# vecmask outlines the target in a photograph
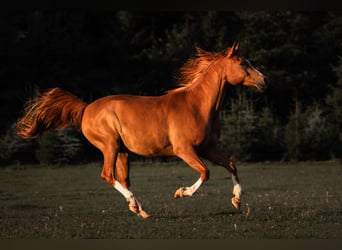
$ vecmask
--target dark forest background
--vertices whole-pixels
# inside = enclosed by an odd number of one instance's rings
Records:
[[[87,142],[79,132],[69,128],[58,132],[50,131],[38,139],[24,140],[15,135],[15,122],[22,113],[24,103],[39,92],[54,87],[60,87],[76,95],[85,101],[90,102],[100,97],[114,94],[160,95],[177,86],[177,71],[195,52],[195,45],[210,51],[222,51],[231,46],[234,41],[240,42],[240,54],[249,59],[254,66],[268,76],[269,87],[263,94],[241,86],[229,88],[222,108],[222,135],[220,147],[235,158],[245,161],[320,160],[341,159],[342,87],[342,13],[330,11],[201,11],[192,12],[140,11],[30,11],[30,12],[2,14],[0,18],[0,116],[0,165],[26,163],[81,163],[101,159],[100,153]]]

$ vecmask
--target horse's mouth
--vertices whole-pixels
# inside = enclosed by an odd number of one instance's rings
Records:
[[[266,80],[262,80],[258,81],[245,81],[244,84],[246,86],[250,86],[256,88],[258,92],[264,92],[267,87]]]
[[[263,80],[259,80],[255,82],[255,85],[254,85],[256,89],[260,92],[264,92],[266,90],[267,86],[267,79],[265,76]]]
[[[260,92],[264,92],[267,87],[266,83],[264,82],[262,83],[258,83],[254,85],[256,89]]]

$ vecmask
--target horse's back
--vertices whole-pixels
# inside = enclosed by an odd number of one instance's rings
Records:
[[[164,96],[143,96],[121,95],[114,95],[101,98],[88,105],[85,110],[82,125],[82,131],[91,143],[93,137],[102,138],[107,141],[120,139],[129,150],[140,155],[168,155],[172,154],[168,135],[167,108]]]

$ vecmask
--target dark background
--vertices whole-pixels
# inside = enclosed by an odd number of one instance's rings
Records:
[[[177,86],[177,71],[195,52],[195,45],[210,51],[222,51],[231,46],[234,41],[240,42],[240,53],[269,78],[270,87],[263,94],[244,87],[229,88],[222,109],[222,138],[220,146],[239,159],[249,161],[272,160],[327,160],[341,158],[342,84],[342,12],[326,11],[139,11],[97,11],[53,10],[31,11],[2,13],[0,17],[0,150],[0,163],[5,164],[34,162],[47,163],[81,162],[100,159],[100,154],[75,130],[66,130],[58,133],[49,132],[38,140],[22,140],[15,135],[15,122],[22,113],[24,103],[40,91],[57,86],[71,92],[87,102],[112,94],[160,95]]]

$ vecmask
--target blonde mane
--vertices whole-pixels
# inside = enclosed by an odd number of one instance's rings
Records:
[[[203,74],[208,68],[211,63],[215,60],[223,55],[223,53],[211,52],[206,51],[198,47],[196,47],[197,52],[194,58],[189,59],[180,69],[179,71],[179,75],[176,77],[178,81],[178,87],[167,92],[170,92],[179,91],[190,86],[194,83],[195,83],[198,78],[203,75]]]

